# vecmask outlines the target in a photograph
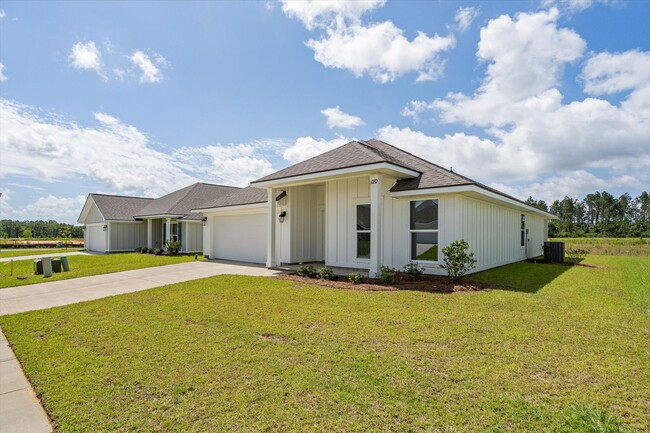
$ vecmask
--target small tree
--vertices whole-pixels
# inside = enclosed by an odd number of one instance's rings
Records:
[[[454,282],[458,282],[466,273],[475,267],[476,263],[473,252],[468,254],[469,244],[463,239],[453,242],[442,249],[442,251],[444,258],[441,268],[445,269],[450,277],[452,277]]]
[[[33,236],[33,234],[31,230],[29,229],[24,229],[22,233],[22,237],[28,239],[32,238]]]

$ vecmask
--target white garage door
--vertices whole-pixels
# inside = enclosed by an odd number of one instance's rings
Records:
[[[106,252],[106,233],[103,229],[103,225],[90,225],[86,226],[85,235],[85,246],[86,250],[100,252]]]
[[[265,213],[254,214],[227,216],[218,216],[213,219],[212,233],[213,233],[211,258],[231,260],[255,263],[266,263],[267,228],[266,227],[267,222]]]

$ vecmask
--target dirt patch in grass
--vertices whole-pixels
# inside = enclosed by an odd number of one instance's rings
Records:
[[[364,278],[362,283],[356,285],[344,280],[338,280],[334,281],[328,280],[302,277],[295,274],[278,275],[274,278],[293,281],[301,285],[316,285],[333,288],[342,289],[366,291],[385,291],[408,290],[443,293],[468,292],[472,292],[485,291],[494,288],[486,283],[468,280],[455,283],[448,277],[425,275],[419,281],[407,276],[399,275],[396,281],[390,284],[382,284],[377,280],[368,278]]]

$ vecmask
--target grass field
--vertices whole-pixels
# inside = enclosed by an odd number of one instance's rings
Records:
[[[33,260],[18,260],[13,262],[13,277],[11,273],[11,262],[0,262],[0,289],[10,287],[89,276],[149,267],[180,263],[194,260],[194,256],[159,256],[148,254],[126,253],[118,254],[96,255],[77,255],[67,257],[72,271],[68,272],[54,273],[50,278],[45,278],[41,275],[33,275]],[[17,279],[21,275],[26,279]]]
[[[5,250],[0,252],[0,258],[5,258],[25,256],[29,256],[43,254],[56,254],[66,252],[70,252],[81,251],[81,248],[53,248],[49,249],[18,249],[13,251],[9,251]]]
[[[650,239],[646,238],[586,238],[555,238],[550,240],[565,243],[565,248],[576,248],[586,250],[589,254],[602,255],[648,256],[650,256]]]
[[[650,386],[650,261],[644,257],[588,256],[585,262],[599,267],[568,267],[542,264],[518,263],[478,274],[476,278],[500,288],[486,292],[442,294],[409,291],[365,292],[296,285],[287,281],[250,277],[220,276],[59,308],[0,317],[0,323],[59,432],[142,431],[179,432],[232,431],[320,431],[357,432],[386,431],[475,432],[649,432],[648,393]]]

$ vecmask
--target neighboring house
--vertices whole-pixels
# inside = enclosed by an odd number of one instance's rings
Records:
[[[84,243],[86,250],[100,252],[132,251],[135,247],[145,245],[147,240],[146,224],[134,218],[133,215],[152,202],[155,199],[90,193],[88,196],[77,222],[84,225]]]
[[[182,241],[181,252],[199,252],[203,251],[202,223],[203,215],[191,212],[192,208],[239,190],[239,188],[201,183],[196,183],[156,199],[118,196],[99,194],[89,194],[78,221],[85,229],[84,238],[86,249],[90,251],[107,252],[133,251],[136,247],[145,247],[163,250],[166,239]]]
[[[328,266],[368,269],[371,276],[377,275],[381,266],[401,268],[410,261],[418,262],[429,274],[445,274],[440,268],[442,248],[455,240],[466,239],[476,257],[478,271],[526,259],[543,253],[542,244],[547,238],[547,222],[555,216],[527,205],[521,201],[378,140],[352,142],[254,181],[251,186],[193,208],[193,212],[201,212],[207,219],[203,232],[204,254],[214,258],[262,263],[271,268],[283,263],[323,262]]]

